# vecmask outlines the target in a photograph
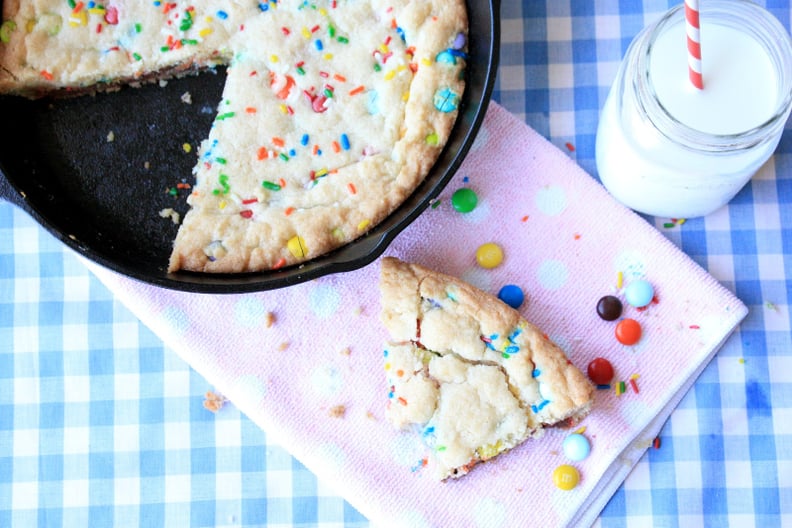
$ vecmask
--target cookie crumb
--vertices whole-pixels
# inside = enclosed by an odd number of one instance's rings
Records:
[[[271,328],[274,324],[276,320],[276,315],[272,312],[267,312],[264,317],[264,323],[266,328]]]
[[[159,216],[163,218],[170,218],[174,224],[180,224],[180,216],[178,212],[171,208],[166,208],[159,211]]]
[[[205,393],[203,405],[206,409],[214,413],[218,412],[224,405],[227,399],[224,396],[217,394],[210,390]]]
[[[181,97],[181,101],[186,104],[192,104],[192,101],[191,94],[189,91],[184,93]]]
[[[346,407],[343,405],[338,405],[331,407],[328,413],[330,417],[337,418],[344,418],[346,411]]]
[[[342,349],[340,353],[343,356],[351,356],[351,351],[350,347],[346,347]]]
[[[290,345],[291,344],[287,341],[284,341],[278,345],[277,349],[282,352],[283,351],[287,350]]]
[[[109,142],[113,142],[115,138],[114,132],[113,131],[109,131],[106,137],[106,141]]]

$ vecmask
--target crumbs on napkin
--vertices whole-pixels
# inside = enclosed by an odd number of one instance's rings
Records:
[[[224,396],[217,394],[210,390],[205,393],[203,404],[204,408],[210,411],[215,413],[219,411],[224,405],[227,400]]]
[[[329,409],[328,416],[335,418],[344,418],[347,409],[345,405],[335,405]]]

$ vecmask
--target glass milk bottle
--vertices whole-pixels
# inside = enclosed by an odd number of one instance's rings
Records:
[[[792,106],[792,47],[789,34],[770,13],[758,5],[742,0],[701,1],[700,33],[704,89],[699,91],[688,78],[685,11],[682,3],[636,36],[627,51],[602,111],[596,138],[596,163],[601,182],[617,200],[640,213],[670,218],[688,218],[707,215],[730,201],[776,149]]]

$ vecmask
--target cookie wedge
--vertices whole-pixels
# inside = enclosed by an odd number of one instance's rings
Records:
[[[537,327],[523,318],[520,313],[493,296],[455,277],[391,257],[382,257],[381,262],[381,321],[391,335],[384,354],[388,393],[387,418],[397,428],[415,428],[428,448],[428,466],[438,479],[458,478],[466,474],[476,465],[543,433],[544,427],[578,422],[590,412],[593,401],[594,386],[554,343]]]

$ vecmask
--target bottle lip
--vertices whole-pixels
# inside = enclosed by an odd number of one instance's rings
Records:
[[[774,138],[781,133],[792,109],[792,38],[782,25],[768,10],[748,0],[709,0],[702,5],[702,11],[710,18],[726,25],[730,24],[748,31],[771,53],[771,57],[778,68],[779,78],[779,104],[769,119],[753,128],[742,132],[729,134],[714,134],[695,129],[678,120],[661,103],[654,89],[650,72],[651,53],[655,41],[670,25],[685,22],[684,3],[676,6],[667,12],[643,37],[641,46],[637,54],[637,74],[634,80],[638,101],[647,117],[663,135],[671,141],[695,150],[718,152],[729,152],[748,149]]]

